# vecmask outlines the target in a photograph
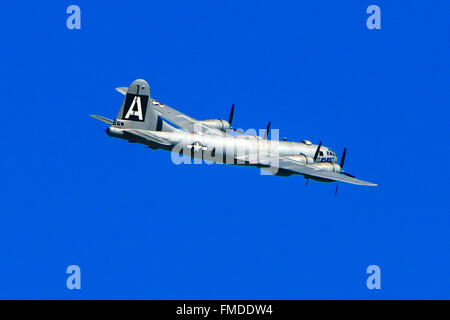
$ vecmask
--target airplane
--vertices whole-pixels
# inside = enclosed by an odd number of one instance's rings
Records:
[[[142,79],[137,79],[128,87],[120,87],[115,89],[126,96],[115,120],[97,115],[89,115],[109,125],[106,132],[109,136],[126,140],[133,143],[143,144],[152,149],[160,149],[170,151],[174,154],[186,156],[191,159],[199,159],[219,163],[258,167],[278,176],[303,175],[306,179],[306,186],[310,180],[325,182],[337,182],[336,186],[335,195],[337,194],[339,182],[365,186],[377,186],[377,184],[358,179],[343,170],[347,151],[345,147],[339,163],[337,154],[330,148],[323,146],[321,142],[317,145],[307,140],[298,142],[267,139],[271,123],[269,123],[263,137],[251,134],[246,134],[242,131],[232,127],[234,111],[234,105],[232,105],[228,121],[221,119],[197,120],[170,107],[150,97],[150,89],[148,83]]]

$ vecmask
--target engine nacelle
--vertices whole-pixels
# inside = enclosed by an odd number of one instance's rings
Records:
[[[229,130],[230,130],[230,125],[228,121],[220,119],[208,119],[210,120],[206,120],[200,121],[204,124],[208,126],[219,130],[225,132]]]
[[[319,162],[321,163],[316,163],[311,166],[313,166],[321,169],[325,171],[340,173],[342,172],[342,170],[339,164],[330,162]]]
[[[285,156],[286,158],[299,162],[303,164],[312,164],[314,163],[314,159],[312,157],[308,157],[304,155],[293,155],[291,156]]]

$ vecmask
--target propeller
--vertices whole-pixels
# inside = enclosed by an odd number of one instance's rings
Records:
[[[344,148],[340,163],[341,170],[341,174],[343,174],[350,177],[354,178],[356,177],[352,175],[343,171],[343,167],[345,162],[347,150],[347,148]],[[339,182],[337,182],[335,192],[335,196],[337,195]]]
[[[319,142],[319,144],[317,148],[313,158],[313,159],[315,163],[317,159],[319,154],[322,143],[323,142]],[[305,178],[307,179],[305,186],[307,186],[309,181],[309,178]]]
[[[269,121],[265,132],[264,139],[267,139],[268,137],[269,132],[271,124],[271,121]]]
[[[346,156],[347,148],[344,148],[344,149],[341,160],[340,165],[342,171],[340,172],[343,174],[350,177],[354,178],[356,177],[351,174],[347,173],[343,171],[343,168]]]
[[[314,158],[313,159],[315,163],[317,159],[319,154],[322,143],[321,141],[318,146],[314,155]]]
[[[230,126],[230,128],[233,120],[235,106],[233,103],[230,111],[229,118],[228,123],[229,121]]]
[[[243,133],[244,133],[244,131],[239,129],[236,129],[232,127],[232,123],[234,115],[235,104],[232,104],[232,105],[229,116],[228,122],[230,126],[230,130],[232,130],[236,132]]]
[[[343,168],[345,161],[346,156],[347,148],[344,148],[340,163],[341,170]]]

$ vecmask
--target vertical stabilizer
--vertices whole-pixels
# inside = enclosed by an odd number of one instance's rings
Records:
[[[148,83],[142,79],[137,79],[129,86],[124,100],[116,119],[116,123],[120,123],[123,128],[130,128],[150,130],[156,130],[158,121],[158,118],[153,109],[150,96],[150,89]]]

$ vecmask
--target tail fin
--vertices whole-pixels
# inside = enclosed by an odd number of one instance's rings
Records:
[[[120,122],[124,128],[131,128],[151,130],[156,130],[158,123],[158,118],[154,110],[153,111],[150,95],[150,89],[148,83],[142,79],[136,79],[129,87],[122,105],[115,122]]]

